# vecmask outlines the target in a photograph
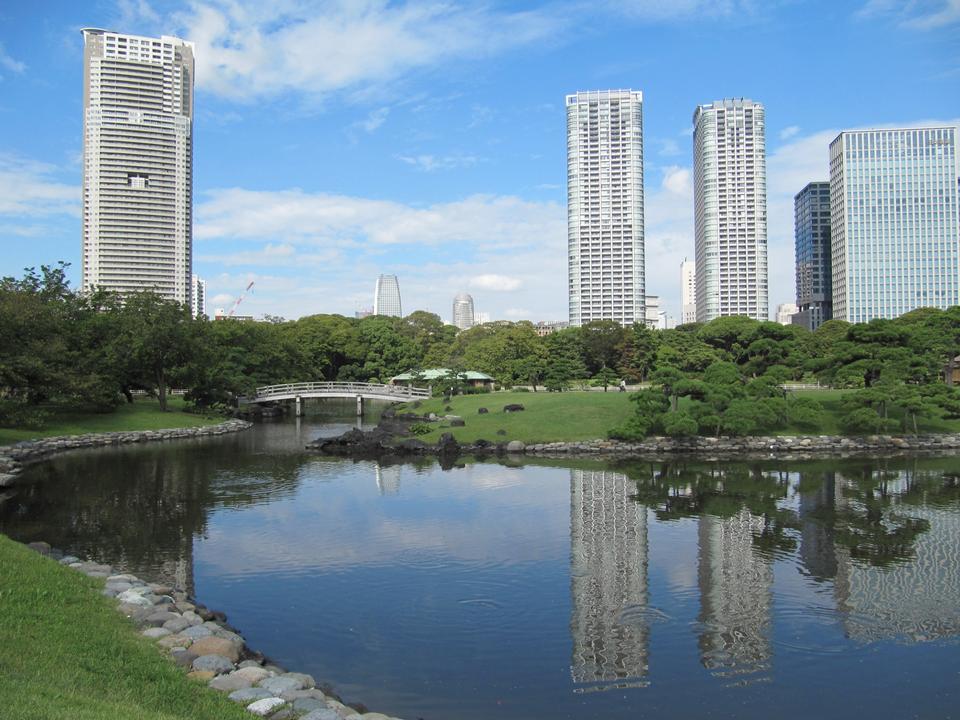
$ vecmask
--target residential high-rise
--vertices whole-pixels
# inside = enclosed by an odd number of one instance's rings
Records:
[[[474,305],[472,296],[465,293],[460,293],[454,297],[452,312],[452,322],[458,329],[468,329],[474,325]]]
[[[960,303],[960,205],[958,201],[957,129],[953,127],[883,129],[842,132],[830,145],[830,185],[833,317],[856,323],[878,318],[892,318],[919,307],[946,308]]]
[[[568,266],[569,320],[574,327],[595,320],[613,320],[625,326],[645,320],[644,207],[643,185],[642,92],[629,90],[577,92],[566,97],[568,169]]]
[[[722,316],[743,315],[759,320],[768,320],[767,223],[765,152],[765,117],[763,105],[748,99],[727,99],[697,107],[693,117],[695,221],[696,317],[700,323]]]
[[[798,313],[799,309],[797,305],[793,303],[782,303],[777,305],[775,315],[775,322],[782,325],[789,325],[794,324],[793,317]]]
[[[378,279],[375,287],[374,306],[373,314],[400,317],[402,317],[401,300],[397,275],[385,275],[381,274]]]
[[[795,246],[797,313],[793,322],[814,331],[824,322],[832,318],[831,238],[830,231],[830,182],[810,182],[794,197],[795,219]]]
[[[686,324],[696,322],[696,286],[695,263],[685,257],[681,263],[681,323]]]
[[[192,133],[194,66],[193,44],[175,37],[151,38],[90,28],[84,29],[84,110],[82,291],[100,287],[122,293],[151,290],[187,305],[191,300],[192,238]]]
[[[191,278],[191,310],[194,317],[200,317],[206,315],[205,303],[206,299],[206,281],[194,273]]]

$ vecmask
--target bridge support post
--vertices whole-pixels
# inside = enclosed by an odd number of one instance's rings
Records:
[[[295,399],[295,414],[297,418],[301,417],[302,413],[302,400],[301,396],[297,395]]]
[[[362,395],[356,395],[356,413],[357,417],[362,417],[363,411],[363,399]]]

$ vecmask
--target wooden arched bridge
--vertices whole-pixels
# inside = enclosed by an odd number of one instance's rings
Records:
[[[355,382],[312,382],[292,383],[257,387],[255,395],[237,399],[240,405],[293,400],[296,404],[296,416],[302,415],[302,401],[309,398],[356,398],[358,416],[362,414],[364,399],[392,402],[405,402],[430,398],[432,393],[430,389],[419,388],[401,385],[390,385]]]

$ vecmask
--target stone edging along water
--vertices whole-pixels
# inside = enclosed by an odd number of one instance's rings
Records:
[[[0,488],[15,484],[24,464],[42,459],[59,452],[75,449],[107,446],[219,435],[246,430],[252,427],[252,423],[237,419],[232,419],[216,425],[186,428],[137,431],[125,431],[96,433],[68,436],[59,436],[19,442],[8,446],[0,446]]]
[[[686,438],[652,437],[640,442],[629,442],[614,440],[525,444],[517,441],[507,443],[505,449],[508,453],[543,454],[609,454],[631,456],[685,455],[689,454],[704,457],[718,456],[722,457],[733,456],[767,457],[815,455],[831,457],[874,453],[882,454],[943,451],[960,449],[960,434],[935,434],[910,436],[875,435],[863,436],[792,436],[692,437]]]
[[[329,688],[318,689],[311,675],[287,671],[267,661],[263,655],[247,648],[244,640],[226,621],[226,616],[197,603],[180,589],[144,581],[130,574],[115,574],[111,566],[64,555],[44,542],[32,542],[27,547],[89,576],[103,579],[105,584],[102,594],[117,601],[117,610],[132,620],[144,636],[150,639],[178,665],[186,669],[188,678],[206,682],[212,688],[227,694],[229,699],[245,706],[253,715],[278,720],[398,720],[379,713],[362,712],[341,702]]]

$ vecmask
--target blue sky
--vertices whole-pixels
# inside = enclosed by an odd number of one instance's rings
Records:
[[[293,317],[322,312],[350,313],[371,305],[376,275],[397,273],[406,312],[426,308],[449,320],[453,296],[466,290],[492,319],[566,319],[565,94],[579,90],[629,88],[644,91],[647,287],[673,314],[679,311],[679,261],[693,254],[690,120],[696,104],[740,95],[765,103],[767,116],[770,304],[794,301],[792,197],[808,181],[828,178],[826,147],[839,130],[857,127],[960,122],[960,0],[657,0],[515,3],[252,0],[92,0],[85,2],[0,3],[0,275],[19,275],[24,267],[71,261],[73,283],[79,281],[82,124],[82,26],[135,33],[177,35],[197,43],[194,270],[208,281],[208,310],[228,304],[254,279],[242,312]]]

